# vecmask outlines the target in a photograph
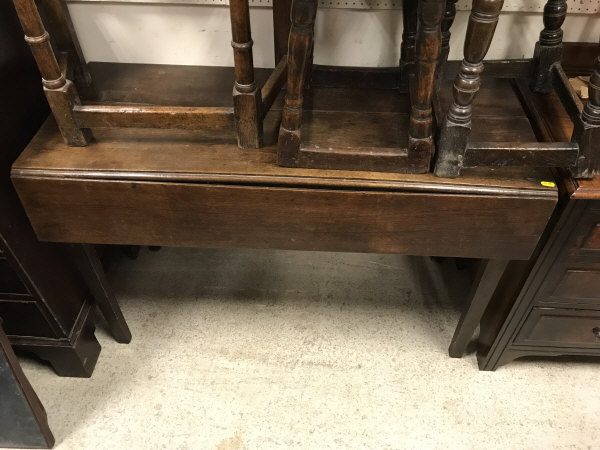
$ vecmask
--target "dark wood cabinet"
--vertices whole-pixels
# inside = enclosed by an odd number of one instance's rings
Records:
[[[0,16],[0,139],[0,317],[4,321],[3,326],[14,348],[30,351],[51,362],[58,374],[68,376],[90,376],[100,352],[100,346],[94,336],[94,306],[88,299],[88,290],[77,268],[66,253],[67,248],[61,245],[38,242],[9,179],[10,166],[49,114],[49,109],[39,84],[40,76],[22,35],[15,12],[6,6]]]
[[[511,309],[504,324],[494,339],[486,341],[485,333],[480,342],[479,359],[480,369],[491,370],[516,358],[529,355],[587,355],[600,356],[600,243],[597,238],[600,227],[600,179],[577,182],[566,177],[563,198],[555,215],[554,224]],[[484,329],[493,318],[488,314],[482,325]]]

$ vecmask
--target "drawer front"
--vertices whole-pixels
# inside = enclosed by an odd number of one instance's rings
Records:
[[[585,238],[582,247],[583,250],[600,251],[600,223],[592,224],[592,228]]]
[[[557,303],[587,305],[600,308],[600,270],[594,269],[580,268],[574,269],[566,268],[558,263],[557,266],[547,275],[543,286],[536,300],[536,304]]]
[[[589,202],[581,217],[577,221],[577,223],[571,231],[564,230],[569,233],[569,238],[565,247],[562,252],[561,257],[565,261],[571,258],[576,258],[580,256],[588,257],[596,260],[600,260],[600,209],[594,209],[595,202]]]
[[[3,294],[27,294],[29,293],[26,287],[21,281],[16,273],[12,268],[8,262],[8,260],[0,255],[0,297]]]
[[[3,327],[7,335],[45,337],[55,338],[59,337],[54,331],[39,309],[35,301],[8,301],[2,300],[0,303],[0,316],[3,320]]]
[[[516,344],[544,346],[588,348],[600,348],[600,311],[573,310],[552,308],[534,308],[515,340]]]

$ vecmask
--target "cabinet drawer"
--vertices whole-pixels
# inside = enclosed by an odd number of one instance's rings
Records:
[[[569,240],[565,249],[564,256],[586,255],[594,257],[600,256],[600,211],[588,207],[578,221],[572,232]]]
[[[0,316],[3,320],[3,327],[7,335],[24,336],[47,337],[54,338],[58,337],[38,307],[37,303],[33,301],[8,301],[2,300],[0,303]]]
[[[517,337],[515,344],[563,347],[600,348],[600,311],[593,311],[547,308],[534,308]]]
[[[546,281],[547,285],[544,294],[554,300],[564,300],[562,299],[572,300],[577,303],[585,303],[589,304],[600,305],[600,270],[576,269],[564,269],[559,272],[555,271]]]
[[[8,262],[8,260],[0,255],[0,294],[27,294],[29,293],[27,289],[21,281],[16,273],[12,268]]]
[[[581,249],[588,250],[600,251],[600,223],[595,223],[597,224],[592,225],[592,228],[584,239],[583,245]]]

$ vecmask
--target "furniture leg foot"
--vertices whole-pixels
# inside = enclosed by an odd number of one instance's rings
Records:
[[[476,277],[470,296],[470,298],[460,318],[451,342],[449,349],[449,355],[454,358],[460,358],[463,356],[476,328],[477,328],[493,294],[504,272],[509,261],[505,260],[484,260]]]
[[[110,287],[102,266],[95,249],[92,245],[84,244],[76,244],[70,246],[71,253],[80,271],[108,324],[111,333],[117,342],[122,343],[130,343],[132,336],[120,307]]]
[[[91,377],[100,353],[101,347],[95,336],[94,304],[88,301],[81,310],[79,318],[73,328],[70,338],[58,340],[46,346],[43,342],[38,343],[32,342],[22,342],[20,339],[12,343],[14,348],[33,353],[42,359],[49,362],[59,376],[68,377]]]

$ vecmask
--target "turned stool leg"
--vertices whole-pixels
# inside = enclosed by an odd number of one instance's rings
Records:
[[[474,0],[467,30],[464,51],[464,58],[461,64],[459,73],[454,83],[453,90],[453,101],[442,125],[439,142],[437,159],[434,171],[436,176],[453,178],[459,175],[471,128],[472,103],[480,87],[480,75],[484,67],[482,62],[490,46],[504,0]]]
[[[441,51],[440,58],[437,70],[437,79],[441,81],[444,77],[444,70],[448,59],[450,48],[450,42],[451,34],[450,30],[454,21],[456,14],[456,6],[457,0],[447,0],[443,18],[441,24]],[[439,82],[435,87],[439,90]]]
[[[42,76],[44,91],[54,116],[66,143],[71,146],[87,146],[90,131],[79,127],[73,114],[74,105],[80,104],[79,96],[73,83],[62,74],[49,40],[49,35],[45,29],[36,6],[34,0],[13,0],[19,18],[25,34],[25,40],[29,45]]]
[[[418,8],[418,20],[416,43],[416,55],[414,89],[411,93],[411,109],[408,150],[409,154],[418,154],[425,158],[430,159],[434,152],[434,148],[432,132],[433,128],[432,101],[436,78],[436,69],[440,55],[441,47],[441,30],[440,26],[445,4],[445,0],[420,0]]]
[[[232,45],[234,52],[235,80],[233,91],[234,109],[234,118],[238,142],[238,146],[242,148],[260,148],[262,144],[263,133],[262,120],[262,104],[261,93],[255,84],[254,75],[251,32],[248,0],[230,0],[230,13],[232,29]]]
[[[540,34],[539,40],[536,44],[533,60],[534,62],[534,75],[531,87],[533,91],[543,93],[548,93],[552,91],[552,85],[551,68],[553,64],[560,61],[563,47],[562,42],[563,32],[561,28],[566,16],[567,10],[567,4],[566,0],[548,0],[544,8],[543,18],[544,28]]]
[[[402,2],[403,14],[403,28],[401,48],[400,71],[400,75],[401,85],[405,87],[408,86],[408,81],[410,73],[413,70],[416,57],[416,44],[418,0],[405,0]]]
[[[65,0],[45,0],[40,4],[44,13],[44,19],[46,27],[52,36],[57,52],[66,52],[69,57],[68,63],[72,69],[72,78],[79,86],[83,85],[90,86],[92,81],[78,38],[75,32],[70,14]]]
[[[579,143],[579,156],[576,168],[572,171],[573,176],[577,178],[592,178],[597,175],[600,175],[600,57],[595,60],[594,71],[590,77],[589,88],[589,99],[584,108],[581,115],[581,122],[575,124],[573,135],[573,140]]]
[[[275,49],[275,66],[280,62],[281,58],[288,53],[288,43],[291,24],[290,20],[292,0],[275,0],[273,4],[274,43]]]
[[[301,132],[303,93],[304,84],[312,48],[317,5],[317,0],[293,0],[292,11],[292,26],[289,39],[288,68],[288,77],[285,101],[282,113],[282,120],[279,133],[279,141],[278,164],[284,166],[293,167],[297,165],[297,160],[301,142]]]

